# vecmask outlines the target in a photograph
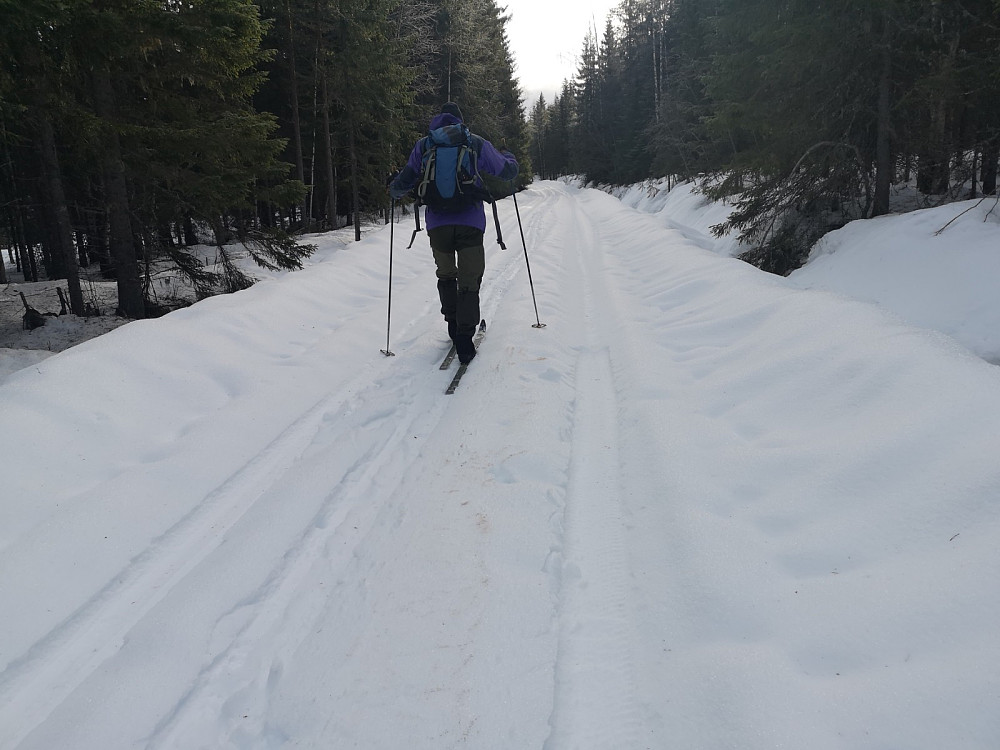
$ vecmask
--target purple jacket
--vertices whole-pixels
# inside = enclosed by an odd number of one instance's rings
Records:
[[[508,152],[501,153],[487,140],[481,138],[482,146],[477,158],[479,172],[493,175],[505,180],[511,180],[517,176],[519,167],[513,155]],[[430,230],[440,226],[459,225],[474,227],[485,232],[486,219],[483,205],[481,201],[461,211],[445,213],[436,213],[428,206],[425,215],[426,228]],[[394,179],[390,186],[390,194],[397,199],[404,196],[416,187],[422,178],[422,164],[425,139],[421,138],[414,146],[406,165]],[[430,130],[462,122],[452,114],[443,113],[434,117],[430,124]]]

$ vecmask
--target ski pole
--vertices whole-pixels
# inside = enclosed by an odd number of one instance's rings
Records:
[[[396,356],[389,348],[392,298],[393,247],[394,235],[394,215],[396,202],[394,198],[391,202],[390,217],[390,249],[389,270],[388,293],[387,330],[386,348],[380,351],[387,357]]]
[[[515,191],[512,195],[514,203],[524,253],[529,280],[536,319],[536,323],[531,326],[535,328],[543,328],[547,326],[540,322],[532,276],[525,239]]]

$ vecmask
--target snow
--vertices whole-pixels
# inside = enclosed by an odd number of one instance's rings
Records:
[[[995,196],[912,211],[919,203],[908,186],[902,185],[895,190],[892,201],[907,212],[865,221],[855,221],[824,236],[814,248],[806,265],[790,275],[790,281],[796,288],[822,290],[873,303],[907,323],[945,333],[987,361],[1000,365],[1000,305],[996,300],[996,279],[1000,278],[1000,207]],[[628,206],[655,216],[661,225],[681,232],[691,243],[722,256],[737,256],[743,249],[734,232],[717,239],[712,234],[712,227],[725,221],[730,209],[725,203],[707,201],[691,182],[669,187],[665,178],[621,188],[605,188]]]
[[[997,295],[985,293],[997,229],[986,204],[934,235],[957,208],[850,225],[817,248],[813,262],[786,280],[731,259],[732,240],[705,233],[719,210],[682,186],[646,205],[561,183],[539,182],[518,198],[542,323],[537,330],[522,248],[490,249],[482,303],[490,330],[455,396],[442,394],[451,376],[436,367],[446,348],[425,235],[407,252],[408,221],[394,231],[390,346],[397,356],[385,357],[390,228],[370,232],[360,244],[326,234],[307,268],[154,320],[130,324],[22,368],[0,383],[0,451],[7,463],[0,517],[0,748],[531,748],[995,748],[1000,737],[999,536],[1000,370],[983,359],[998,349],[983,325],[975,348],[955,337],[978,328],[960,309],[990,320]],[[911,304],[926,320],[908,320],[900,257],[938,304]],[[861,279],[874,252],[882,259],[872,272],[898,279],[895,285]],[[517,237],[513,203],[500,204],[507,237]],[[894,293],[864,302],[865,285]]]
[[[675,184],[662,177],[626,187],[605,188],[606,192],[616,195],[625,205],[646,213],[654,214],[662,226],[675,230],[692,244],[720,255],[735,256],[743,250],[734,232],[718,239],[712,233],[712,226],[725,222],[732,209],[727,203],[710,201],[690,182]]]
[[[855,222],[824,237],[815,248],[807,265],[791,276],[800,288],[825,289],[877,304],[910,324],[947,333],[979,356],[1000,365],[1000,307],[995,300],[1000,268],[1000,213],[996,198],[963,202],[901,215]]]
[[[126,320],[107,314],[97,317],[83,318],[72,315],[57,316],[61,308],[56,289],[61,286],[66,294],[65,282],[48,281],[32,283],[20,283],[12,281],[0,289],[0,381],[18,370],[37,364],[53,354],[108,332],[124,324]],[[102,308],[116,294],[113,282],[87,283],[87,301],[100,299]],[[46,325],[32,330],[25,330],[22,323],[25,308],[21,298],[22,292],[31,307],[46,316]],[[11,263],[7,269],[8,280],[21,276]]]

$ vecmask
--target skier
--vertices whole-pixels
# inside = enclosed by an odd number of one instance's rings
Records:
[[[505,149],[499,150],[487,140],[468,131],[458,104],[448,101],[430,122],[429,135],[417,141],[404,168],[392,180],[388,190],[396,200],[415,190],[419,202],[427,206],[425,218],[427,231],[436,266],[437,283],[442,312],[461,363],[466,364],[476,356],[473,336],[480,321],[479,291],[485,268],[484,236],[486,223],[483,201],[491,199],[479,176],[480,171],[510,182],[517,176],[519,167],[513,155]]]

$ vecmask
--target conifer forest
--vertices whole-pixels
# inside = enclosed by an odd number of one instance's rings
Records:
[[[474,131],[514,151],[527,178],[579,175],[588,182],[621,186],[654,177],[698,181],[709,198],[732,201],[735,209],[718,232],[738,231],[749,249],[743,258],[770,272],[786,273],[800,265],[819,236],[851,220],[889,213],[896,185],[913,184],[926,205],[996,193],[1000,148],[1000,0],[626,0],[581,42],[577,73],[553,99],[524,103],[505,27],[510,17],[500,0],[0,0],[0,249],[29,280],[65,279],[72,312],[86,314],[79,269],[94,269],[118,284],[118,314],[135,319],[163,312],[149,294],[151,263],[172,262],[202,295],[243,288],[253,281],[227,260],[227,244],[238,240],[263,267],[295,269],[310,250],[305,233],[360,225],[387,213],[386,178],[398,168],[443,101],[458,101]],[[203,242],[217,245],[223,273],[210,272],[186,249]]]
[[[161,312],[149,294],[149,265],[166,259],[184,273],[201,295],[240,289],[253,282],[227,259],[226,244],[239,240],[259,264],[272,268],[296,268],[312,247],[302,241],[302,233],[338,228],[382,215],[388,207],[385,178],[400,167],[431,116],[448,99],[458,100],[476,132],[527,155],[525,116],[505,33],[506,16],[491,0],[0,0],[0,246],[29,281],[66,278],[73,313],[85,314],[79,268],[98,266],[104,278],[117,280],[119,315],[137,319]],[[186,249],[202,241],[217,244],[223,273],[209,273]]]
[[[602,29],[596,29],[583,43],[577,79],[565,83],[554,101],[537,100],[529,109],[534,171],[546,178],[571,172],[601,184],[631,184],[654,176],[699,180],[710,198],[728,198],[736,207],[720,233],[737,230],[750,248],[743,258],[773,273],[786,273],[800,265],[819,236],[851,220],[889,213],[896,185],[914,185],[925,206],[996,193],[1000,139],[1000,2],[996,0],[623,0]]]

